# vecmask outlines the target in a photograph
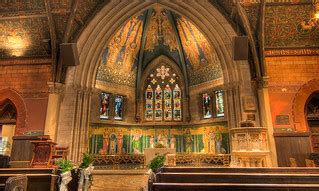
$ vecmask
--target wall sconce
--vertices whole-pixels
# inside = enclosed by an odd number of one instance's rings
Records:
[[[308,21],[302,21],[300,24],[301,28],[306,31],[311,30],[317,27],[318,27],[319,23],[319,0],[313,0],[314,14],[313,18],[312,18]]]

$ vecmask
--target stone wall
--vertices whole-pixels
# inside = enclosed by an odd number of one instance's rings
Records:
[[[0,101],[4,100],[9,98],[15,105],[17,107],[24,108],[25,113],[18,113],[18,118],[25,114],[25,120],[24,125],[25,129],[20,132],[16,131],[16,134],[30,133],[36,131],[43,131],[45,122],[46,113],[48,97],[48,89],[47,82],[51,80],[51,59],[15,59],[11,60],[4,60],[0,61],[0,90],[3,95],[0,95]],[[15,100],[11,100],[10,95],[4,95],[10,88],[12,94],[18,94],[15,96],[23,98],[20,104]]]
[[[319,56],[291,56],[283,57],[267,57],[266,62],[268,74],[270,78],[269,83],[269,93],[272,119],[275,130],[286,130],[307,131],[307,127],[305,127],[305,124],[301,125],[296,123],[295,119],[296,115],[304,117],[304,113],[294,113],[295,102],[297,94],[305,84],[312,80],[319,80]],[[308,100],[307,99],[309,95],[307,93],[299,95],[305,97],[304,100]],[[314,88],[315,89],[309,90],[313,92],[319,90]],[[305,107],[305,103],[301,103],[301,107]]]

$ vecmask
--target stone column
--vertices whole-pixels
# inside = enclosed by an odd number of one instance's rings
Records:
[[[89,142],[88,132],[89,128],[89,123],[90,107],[92,90],[87,88],[81,88],[77,87],[76,90],[76,95],[75,112],[73,117],[74,119],[73,127],[72,132],[72,141],[71,146],[72,144],[70,156],[71,158],[75,163],[80,162],[83,153],[87,151]]]
[[[47,135],[49,135],[52,140],[55,141],[56,141],[56,137],[58,124],[60,107],[61,99],[63,91],[64,85],[60,83],[52,82],[48,82],[49,90],[49,94],[47,110],[46,117],[44,134]]]
[[[267,132],[268,136],[268,140],[270,153],[270,161],[266,162],[271,164],[271,166],[276,167],[278,166],[277,161],[276,145],[275,142],[273,132],[273,127],[271,113],[269,96],[268,87],[268,82],[269,78],[268,76],[264,76],[262,80],[259,82],[258,87],[258,97],[260,113],[260,118],[262,127],[266,127],[268,130]]]

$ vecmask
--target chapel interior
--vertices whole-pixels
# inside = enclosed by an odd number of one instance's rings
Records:
[[[147,190],[151,191],[172,190],[319,190],[319,0],[0,0],[0,190],[14,190],[18,187],[23,190],[85,190],[99,191],[106,190]],[[152,162],[161,155],[165,158],[164,165],[153,174],[149,169]],[[72,172],[65,179],[59,165],[60,161],[72,164]],[[85,156],[91,159],[90,165],[84,168]]]

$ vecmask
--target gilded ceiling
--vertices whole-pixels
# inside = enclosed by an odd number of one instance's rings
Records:
[[[111,1],[108,0],[1,0],[0,5],[0,59],[6,59],[27,57],[31,58],[46,57],[58,59],[58,52],[60,43],[74,42],[93,17],[105,6]],[[155,6],[146,32],[146,42],[144,50],[144,67],[156,57],[163,53],[181,66],[180,47],[182,47],[186,63],[190,84],[196,84],[222,76],[219,67],[218,60],[215,55],[215,50],[199,36],[203,35],[185,18],[169,12],[161,7]],[[314,30],[302,30],[299,24],[310,19],[313,12],[312,0],[267,0],[265,16],[265,48],[272,49],[281,48],[319,48],[319,32],[318,27]],[[132,51],[127,44],[123,44],[124,50],[131,50],[129,54],[122,50],[114,50],[113,54],[121,52],[121,63],[116,65],[123,65],[127,62],[131,62],[130,67],[123,66],[129,73],[129,80],[126,80],[127,85],[134,86],[137,56],[140,46],[141,38],[139,40],[142,30],[129,33],[130,38],[135,33],[136,48]],[[238,12],[233,0],[207,0],[224,15],[240,35],[246,34],[238,16]],[[260,25],[260,16],[261,4],[259,0],[245,0],[240,2],[244,9],[252,32],[257,44]],[[144,26],[146,16],[139,21]],[[208,72],[215,71],[208,75],[200,75]],[[193,31],[198,36],[193,39]],[[59,63],[53,64],[54,68]]]
[[[180,60],[175,63],[180,63],[186,65],[189,78],[190,85],[193,85],[220,78],[222,77],[222,72],[219,61],[214,50],[200,30],[187,19],[179,15],[173,13],[158,6],[155,6],[150,14],[145,13],[139,16],[131,18],[126,24],[121,27],[111,40],[103,54],[97,74],[97,80],[130,86],[134,87],[135,83],[137,63],[138,59],[144,59],[138,56],[139,51],[145,51],[145,54],[154,58],[163,53],[163,49],[167,52],[169,57],[173,57],[173,53],[181,54],[182,51],[185,58],[185,63]],[[142,37],[143,33],[146,37],[144,49],[140,49]],[[143,27],[146,19],[149,19],[148,25]],[[147,65],[146,60],[142,60],[143,65]],[[183,50],[178,50],[180,46]],[[144,34],[142,30],[146,30]]]

